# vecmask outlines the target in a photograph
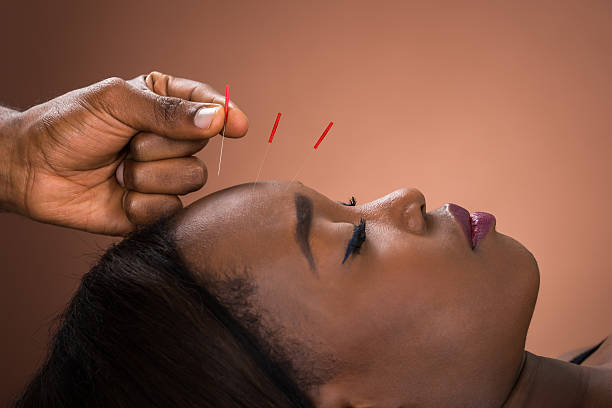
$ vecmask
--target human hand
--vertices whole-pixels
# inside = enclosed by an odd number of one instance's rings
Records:
[[[3,122],[0,130],[4,164],[0,172],[4,181],[0,199],[3,207],[39,221],[110,235],[124,235],[140,225],[170,214],[183,207],[178,196],[200,189],[208,179],[205,165],[193,155],[207,144],[209,138],[218,134],[224,126],[224,96],[202,83],[153,72],[128,81],[112,78],[66,94],[12,116]],[[243,137],[248,130],[248,118],[230,101],[225,137]]]

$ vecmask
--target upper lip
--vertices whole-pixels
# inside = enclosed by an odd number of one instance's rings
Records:
[[[469,211],[462,207],[456,204],[452,203],[446,204],[448,212],[451,214],[457,223],[461,228],[468,241],[470,248],[474,249],[473,248],[472,243],[472,226],[471,219]]]

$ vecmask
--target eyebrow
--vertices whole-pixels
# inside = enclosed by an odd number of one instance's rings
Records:
[[[296,226],[295,238],[302,252],[306,258],[313,273],[317,275],[314,259],[309,242],[309,237],[312,224],[313,214],[313,203],[310,198],[302,194],[296,193],[294,199],[296,211],[297,227]]]

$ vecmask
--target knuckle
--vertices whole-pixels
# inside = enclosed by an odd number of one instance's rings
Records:
[[[88,92],[90,97],[98,100],[103,101],[107,99],[113,99],[120,95],[126,89],[127,83],[126,81],[120,78],[116,77],[112,77],[104,80],[95,84],[90,87]]]
[[[146,156],[148,149],[149,144],[149,140],[144,133],[139,133],[135,136],[134,136],[130,143],[130,152],[135,160],[143,160]]]
[[[124,198],[123,203],[124,210],[128,216],[132,215],[138,212],[139,202],[137,195],[132,192],[127,192],[127,193]]]
[[[123,88],[127,85],[126,81],[120,78],[116,77],[111,77],[100,82],[100,88],[105,91],[108,92],[113,92],[119,89]]]
[[[143,172],[139,171],[139,164],[131,160],[124,160],[124,184],[128,190],[134,190],[138,191],[141,190],[144,182]]]
[[[171,215],[182,208],[182,204],[179,198],[173,195],[152,195],[129,192],[124,199],[124,210],[128,218],[133,223],[137,225],[143,225],[151,223],[162,217],[166,217]]]
[[[119,77],[110,77],[106,79],[101,82],[109,86],[122,86],[126,81]]]
[[[129,186],[130,184],[131,189],[138,191],[147,192],[146,188],[148,184],[148,172],[142,171],[141,172],[138,164],[133,164],[131,168],[130,176],[128,178],[130,181]]]

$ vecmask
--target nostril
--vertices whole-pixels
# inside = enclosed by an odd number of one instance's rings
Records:
[[[427,229],[426,217],[424,215],[424,205],[417,203],[412,203],[405,209],[404,216],[405,217],[403,221],[410,232],[416,234],[420,234],[424,233]]]
[[[421,208],[421,212],[422,212],[424,218],[426,215],[426,205],[424,204],[422,204],[420,208]]]

